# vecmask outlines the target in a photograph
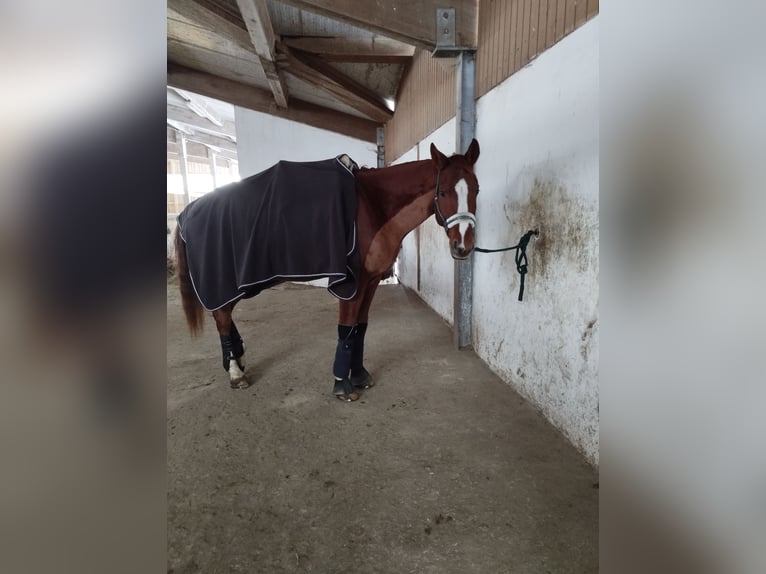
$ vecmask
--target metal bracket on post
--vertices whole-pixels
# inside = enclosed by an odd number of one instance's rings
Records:
[[[440,54],[440,50],[450,50],[455,48],[455,12],[454,8],[436,8],[436,47],[431,57],[445,57]]]
[[[456,46],[456,14],[454,8],[437,8],[435,12],[436,40],[436,46],[431,55],[435,58],[453,58],[458,56],[466,50],[470,50],[471,48]]]

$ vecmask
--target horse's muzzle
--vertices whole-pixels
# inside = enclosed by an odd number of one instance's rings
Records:
[[[472,248],[467,249],[459,246],[459,244],[456,240],[452,240],[450,247],[451,255],[455,260],[463,260],[468,258],[473,250]]]

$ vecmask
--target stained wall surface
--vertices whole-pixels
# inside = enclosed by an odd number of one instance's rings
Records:
[[[598,271],[598,20],[596,16],[477,100],[477,135],[482,151],[476,169],[480,184],[477,214],[477,244],[486,248],[514,245],[526,230],[539,227],[540,235],[528,248],[529,265],[524,302],[517,302],[519,279],[512,251],[500,254],[474,254],[472,342],[476,352],[498,375],[534,404],[593,463],[598,464]],[[430,219],[403,242],[402,282],[418,291],[421,297],[447,320],[452,322],[452,269],[440,229]],[[444,150],[454,151],[455,129],[454,118],[418,143],[421,158],[427,157],[431,140]]]

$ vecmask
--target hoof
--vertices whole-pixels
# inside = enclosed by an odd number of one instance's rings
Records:
[[[342,380],[336,380],[333,391],[334,396],[338,399],[345,402],[352,402],[359,399],[359,394],[355,392],[349,379],[344,379]]]
[[[247,389],[250,385],[250,384],[246,377],[242,377],[237,379],[231,380],[230,383],[232,389]]]
[[[362,367],[361,371],[355,374],[352,374],[350,378],[351,385],[355,388],[360,389],[368,389],[374,386],[374,382],[371,377],[368,371],[363,367]]]

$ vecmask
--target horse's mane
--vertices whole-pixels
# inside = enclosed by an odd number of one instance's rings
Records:
[[[387,166],[383,166],[387,168],[399,166],[404,166],[410,164],[419,163],[427,159],[431,160],[429,156],[429,158],[424,158],[420,160],[413,160],[409,162],[405,162]],[[366,166],[359,167],[357,171],[373,171],[379,169],[384,169],[382,168],[373,168]],[[462,157],[464,154],[454,153],[449,157],[449,159],[457,157]]]
[[[412,161],[406,162],[380,167],[373,167],[363,166],[359,168],[358,167],[358,171],[376,171],[382,169],[387,169],[391,168],[402,167],[417,163],[421,163],[425,160],[414,160]]]

